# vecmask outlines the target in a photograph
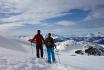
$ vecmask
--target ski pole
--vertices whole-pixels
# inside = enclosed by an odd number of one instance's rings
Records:
[[[60,57],[58,54],[58,53],[57,54],[59,62],[59,64],[61,64]],[[58,50],[56,47],[56,51],[58,52]]]
[[[48,59],[47,54],[47,48],[44,49],[45,53],[45,59],[47,60]]]
[[[31,43],[32,55],[34,56],[33,52],[32,41]]]

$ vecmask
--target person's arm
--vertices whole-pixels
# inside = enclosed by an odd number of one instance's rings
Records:
[[[52,37],[52,42],[54,47],[56,48],[56,46],[54,42],[54,39]]]
[[[42,36],[43,41],[44,41],[44,37]]]
[[[36,38],[36,34],[31,40],[31,42],[34,42]]]
[[[44,44],[45,42],[44,37],[41,35],[43,42]]]
[[[35,40],[36,36],[37,35],[35,35],[32,40]]]

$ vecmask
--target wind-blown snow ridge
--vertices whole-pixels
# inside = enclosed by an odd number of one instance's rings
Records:
[[[8,38],[0,36],[0,47],[8,49],[15,50],[23,52],[23,51],[26,52],[26,49],[24,47],[25,45],[29,45],[29,43],[19,40],[15,39],[9,39],[9,36]]]

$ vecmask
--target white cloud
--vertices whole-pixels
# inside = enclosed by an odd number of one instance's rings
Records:
[[[77,24],[71,21],[61,21],[55,24],[67,27],[71,27],[76,25]]]
[[[92,10],[90,14],[83,20],[86,21],[87,21],[95,19],[102,18],[104,19],[104,8],[99,8],[101,9],[96,9]]]
[[[24,25],[20,23],[20,24],[11,23],[9,24],[1,24],[0,27],[0,31],[4,30],[13,29],[23,26],[24,26]]]
[[[2,36],[6,35],[4,36],[9,35],[14,35],[14,32],[13,34],[12,29],[20,28],[21,27],[25,25],[22,23],[16,23],[18,24],[14,23],[10,23],[8,24],[0,24],[0,35],[4,35]]]
[[[72,9],[79,8],[83,9],[88,8],[92,8],[96,6],[96,5],[103,4],[104,2],[104,0],[0,0],[0,12],[2,16],[0,16],[0,28],[1,32],[4,28],[4,30],[8,29],[6,30],[13,28],[17,26],[18,27],[24,24],[24,22],[26,22],[30,21],[35,24],[39,23],[38,22],[40,23],[40,21],[54,17],[62,16],[63,15],[68,14],[64,12],[66,12]],[[66,26],[72,26],[76,24],[72,22],[63,21],[56,24]]]
[[[34,20],[39,21],[54,17],[60,16],[66,14],[62,12],[65,12],[71,9],[76,8],[80,8],[93,7],[98,4],[103,4],[104,1],[102,0],[86,0],[88,1],[82,0],[21,0],[23,1],[19,0],[8,0],[4,1],[2,0],[4,4],[5,2],[6,3],[5,5],[9,7],[10,8],[15,8],[14,10],[15,12],[17,8],[18,9],[17,11],[23,12],[23,13],[19,15],[15,15],[8,18],[4,18],[6,19],[10,19],[7,21],[11,21],[11,19],[14,20],[19,20],[21,19],[26,20],[30,20],[30,21],[34,19]],[[1,5],[1,7],[5,8],[4,7],[6,6]]]

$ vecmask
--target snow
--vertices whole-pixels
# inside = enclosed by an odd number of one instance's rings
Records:
[[[69,49],[69,46],[75,45],[77,43],[73,40],[66,40],[68,41],[60,42],[56,43],[57,46],[58,44],[57,49],[61,50],[65,50],[68,46]]]
[[[55,50],[61,52],[59,53],[60,55],[62,51],[62,53],[65,52],[63,53],[68,53],[68,55],[78,55],[74,52],[77,50],[81,49],[81,50],[85,49],[83,46],[83,44],[79,42],[77,42],[73,40],[67,40],[65,41],[56,43],[57,47],[57,50]]]
[[[94,34],[92,33],[89,34],[85,37],[104,37],[104,34],[100,32],[98,32]]]
[[[63,63],[67,65],[69,64],[70,67],[76,68],[78,68],[74,70],[104,70],[103,68],[104,66],[104,59],[103,61],[104,57],[103,56],[99,57],[100,56],[79,56],[81,55],[77,56],[66,56],[68,55],[64,53],[64,54],[61,54],[60,57],[62,62],[60,63]],[[64,55],[64,58],[66,59],[63,59],[63,55]]]
[[[57,62],[55,63],[50,64],[46,62],[47,58],[46,60],[46,49],[44,49],[45,53],[44,54],[45,57],[43,59],[39,58],[39,59],[35,57],[35,47],[33,47],[34,46],[36,45],[32,45],[34,56],[32,53],[31,44],[27,41],[16,39],[15,39],[8,37],[4,37],[0,36],[0,70],[104,70],[103,68],[104,66],[104,56],[93,56],[81,55],[71,56],[70,54],[71,52],[69,51],[74,51],[72,50],[83,48],[82,45],[81,45],[74,41],[70,40],[65,41],[63,42],[57,43],[58,47],[57,47],[59,51],[62,51],[60,52],[56,52],[56,58]],[[63,48],[63,49],[61,48],[62,46]]]

